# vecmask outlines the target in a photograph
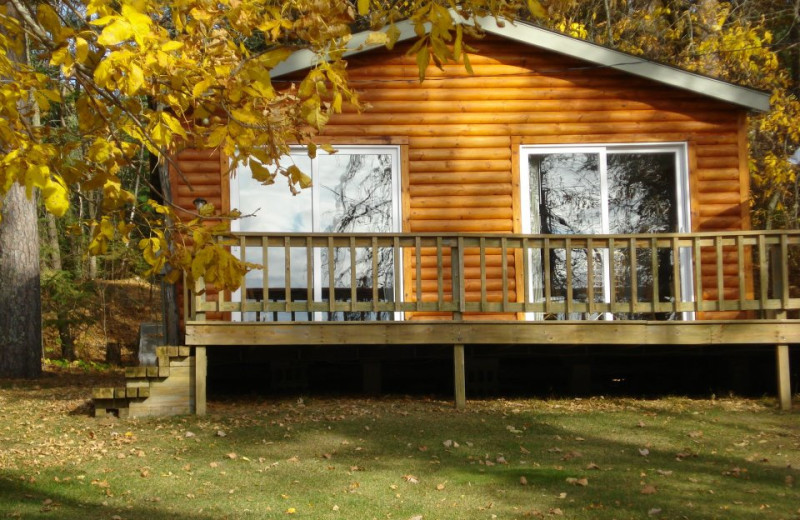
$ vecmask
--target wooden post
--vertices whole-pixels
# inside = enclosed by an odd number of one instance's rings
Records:
[[[454,344],[454,370],[455,392],[455,401],[456,409],[460,410],[464,410],[466,406],[466,396],[465,357],[465,348],[463,344]]]
[[[792,402],[790,380],[789,346],[784,344],[776,346],[776,356],[778,376],[777,378],[778,386],[778,396],[781,410],[788,411],[792,410]]]
[[[195,415],[202,416],[206,415],[206,390],[207,368],[207,356],[206,347],[195,347]]]
[[[784,321],[787,317],[785,305],[788,298],[783,294],[788,288],[788,262],[788,253],[785,240],[786,236],[781,234],[781,245],[772,247],[770,253],[770,271],[772,291],[772,299],[780,299],[784,305],[779,311],[771,311],[772,318]],[[785,411],[790,411],[792,407],[790,376],[789,347],[787,344],[777,344],[776,349],[777,391],[780,408]]]
[[[463,314],[466,302],[464,272],[464,245],[462,237],[458,237],[457,246],[451,249],[451,275],[453,295],[453,300],[458,299],[459,310],[453,313],[453,320],[460,323],[463,319]],[[464,410],[466,406],[466,381],[464,344],[454,344],[454,389],[456,410]]]

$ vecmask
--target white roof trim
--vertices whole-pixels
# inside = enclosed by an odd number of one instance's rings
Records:
[[[765,112],[770,109],[770,94],[649,60],[528,24],[507,22],[501,27],[493,17],[478,17],[477,22],[486,32],[602,66],[618,70],[715,99],[735,104],[752,110]],[[276,77],[313,66],[316,58],[314,54],[306,49],[294,53],[271,71],[272,76]],[[353,35],[347,45],[345,57],[385,46],[381,45],[364,45],[371,31],[364,31]],[[412,23],[407,20],[395,24],[400,31],[399,42],[416,37]],[[454,14],[454,19],[464,21],[458,15]]]

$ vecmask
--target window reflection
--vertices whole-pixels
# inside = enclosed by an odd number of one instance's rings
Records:
[[[607,233],[620,234],[674,232],[678,230],[678,209],[676,185],[677,157],[675,152],[621,152],[609,148],[604,151],[528,154],[531,192],[531,230],[535,233],[566,235]],[[615,250],[613,260],[609,258],[609,249],[597,248],[592,251],[592,286],[595,302],[610,301],[611,285],[615,288],[615,301],[628,302],[633,294],[630,257],[627,250]],[[568,259],[566,249],[550,250],[550,275],[554,300],[563,299],[567,296],[567,266],[572,272],[572,300],[587,302],[589,278],[587,249],[573,249]],[[650,249],[636,250],[636,277],[637,301],[651,301],[657,278],[659,302],[672,300],[672,250],[658,249],[657,273],[653,273]],[[618,319],[669,318],[665,315],[616,314]],[[533,282],[534,299],[542,299],[542,282]],[[535,257],[531,263],[532,269],[542,271],[544,259]],[[561,316],[556,318],[579,319],[580,315]],[[603,316],[585,316],[593,320]],[[615,284],[609,283],[613,275]]]
[[[336,233],[369,232],[374,233],[386,233],[392,231],[392,156],[387,154],[338,154],[320,156],[318,178],[321,231]],[[336,300],[349,301],[353,293],[339,289],[351,287],[355,282],[358,300],[372,301],[372,289],[377,280],[380,301],[391,301],[393,297],[393,251],[389,248],[356,248],[355,253],[355,273],[353,273],[350,248],[334,248],[333,253],[333,285],[330,279],[329,253],[327,249],[321,251],[322,286],[330,290],[332,284]],[[330,320],[390,319],[389,313],[372,313],[338,312],[331,314]],[[373,258],[376,254],[377,274],[373,269]]]
[[[394,231],[393,169],[398,163],[397,152],[377,153],[369,148],[344,148],[337,154],[319,153],[316,159],[310,159],[304,149],[281,159],[281,164],[294,164],[312,177],[313,186],[294,195],[281,182],[282,176],[278,176],[276,184],[265,186],[253,180],[248,167],[238,171],[239,208],[244,215],[255,214],[241,220],[240,231],[269,232],[383,233]],[[311,269],[314,301],[328,301],[331,294],[338,301],[350,301],[352,294],[350,288],[354,281],[358,301],[373,301],[373,285],[377,282],[379,301],[392,301],[394,294],[394,261],[392,249],[364,247],[355,248],[355,273],[351,268],[352,264],[350,248],[333,248],[333,285],[330,280],[329,252],[327,248],[316,248],[311,254],[303,247],[291,247],[288,256],[284,249],[272,247],[268,252],[269,296],[270,301],[285,301],[285,293],[288,287],[293,301],[307,301],[309,274]],[[393,319],[393,313],[335,312],[316,317],[333,320],[358,320]],[[299,313],[251,313],[244,318],[273,321],[308,320],[312,317]],[[255,301],[260,300],[263,292],[263,271],[256,270],[248,274],[246,281],[249,297]],[[246,258],[250,263],[264,264],[261,248],[247,248]],[[286,261],[289,265],[290,279],[286,280]],[[377,271],[373,272],[373,255],[377,264]],[[313,263],[308,265],[309,255]]]

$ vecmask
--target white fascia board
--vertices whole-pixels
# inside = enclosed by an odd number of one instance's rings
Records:
[[[478,17],[477,22],[487,32],[599,65],[622,71],[658,82],[738,105],[750,109],[764,112],[770,109],[769,94],[761,91],[739,86],[720,80],[687,71],[601,46],[593,43],[523,23],[505,22],[501,27],[493,17]]]
[[[731,103],[753,110],[764,112],[770,109],[769,94],[684,70],[611,49],[589,42],[527,24],[507,21],[499,25],[494,17],[477,17],[477,23],[486,32],[598,65],[618,70],[712,98]],[[273,78],[314,66],[318,59],[313,52],[303,49],[294,53],[270,71]],[[386,46],[380,44],[367,45],[366,41],[371,31],[367,30],[353,35],[346,45],[345,57]],[[399,42],[416,37],[413,24],[408,19],[395,24],[400,33]],[[453,12],[454,20],[466,23],[474,23],[461,17]]]
[[[285,60],[279,64],[270,71],[271,77],[275,78],[284,75],[308,68],[313,67],[320,59],[312,52],[306,49],[302,49],[293,53]],[[349,56],[365,52],[379,48],[385,48],[384,44],[367,44],[366,41],[370,34],[374,32],[387,32],[389,25],[378,31],[364,31],[352,35],[346,45],[346,50],[343,56]],[[414,38],[416,35],[413,24],[408,19],[395,24],[395,27],[401,32],[397,42],[400,42]],[[426,23],[426,32],[430,26]]]

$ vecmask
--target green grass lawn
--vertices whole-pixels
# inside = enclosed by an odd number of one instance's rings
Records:
[[[51,374],[39,382],[0,382],[0,518],[114,519],[297,518],[330,519],[513,519],[536,518],[619,519],[799,519],[800,509],[800,414],[779,413],[771,400],[607,399],[470,401],[466,412],[456,412],[449,402],[422,398],[342,399],[308,397],[277,400],[246,398],[228,402],[210,401],[208,416],[129,420],[90,418],[87,404],[93,382],[75,375]]]

